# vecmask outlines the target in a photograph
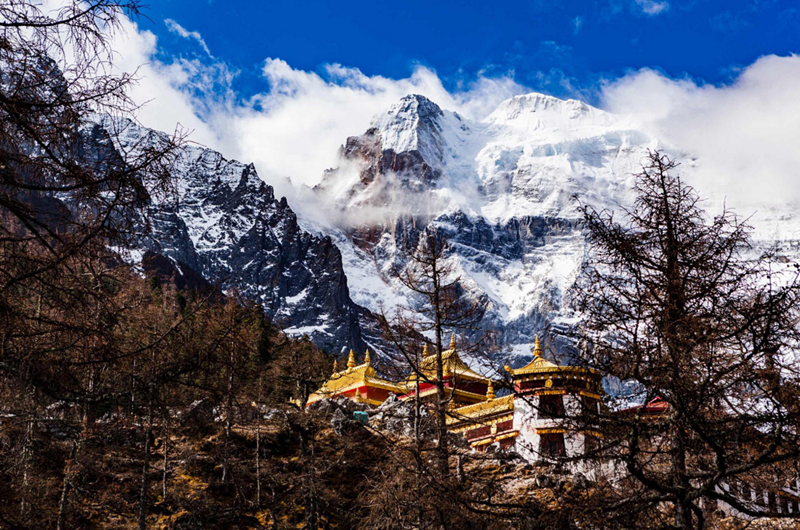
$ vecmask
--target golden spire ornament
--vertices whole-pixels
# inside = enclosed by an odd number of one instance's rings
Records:
[[[334,374],[337,373],[338,369],[338,364],[336,359],[334,359],[333,364],[333,372]]]
[[[450,350],[455,350],[456,346],[456,342],[455,335],[456,334],[452,333],[449,347]]]
[[[428,345],[427,341],[424,345],[422,355],[423,353],[423,358],[428,356],[429,354]]]
[[[542,351],[540,343],[539,336],[537,335],[535,339],[535,344],[533,352],[534,357],[542,357]]]
[[[349,353],[349,356],[347,364],[347,368],[350,369],[354,368],[356,366],[355,355],[353,350],[351,349]]]
[[[496,396],[493,385],[493,382],[490,380],[488,384],[486,396],[487,400],[491,400],[495,399]]]
[[[364,363],[369,365],[371,363],[370,354],[369,350],[367,348],[365,355]]]

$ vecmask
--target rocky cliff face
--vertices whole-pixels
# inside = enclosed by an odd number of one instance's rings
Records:
[[[363,136],[348,138],[340,150],[341,167],[328,171],[316,191],[320,198],[349,213],[332,232],[345,257],[345,270],[351,279],[353,300],[370,309],[408,302],[410,297],[391,279],[390,267],[402,259],[402,253],[414,247],[421,232],[431,227],[446,235],[451,243],[450,258],[458,269],[463,286],[474,296],[488,301],[489,307],[483,326],[494,331],[504,350],[526,355],[535,335],[549,328],[568,326],[575,320],[565,306],[564,295],[575,280],[585,248],[573,195],[600,207],[626,201],[634,174],[648,149],[659,145],[656,140],[629,127],[624,120],[574,100],[564,101],[537,93],[509,99],[482,122],[472,122],[418,95],[408,96],[376,118]]]
[[[226,291],[234,290],[263,306],[265,311],[290,334],[307,335],[317,344],[335,353],[351,348],[364,349],[358,318],[363,311],[351,301],[340,252],[330,238],[310,234],[299,227],[296,216],[284,198],[276,199],[272,188],[259,178],[253,166],[225,159],[218,151],[188,145],[179,151],[169,168],[174,184],[174,191],[152,199],[148,206],[150,229],[142,234],[141,249],[169,258],[182,276],[189,275],[181,267],[189,267],[209,282]],[[151,142],[169,141],[161,134],[125,121],[118,137],[119,149],[141,148]]]
[[[182,149],[170,167],[177,189],[149,204],[152,227],[140,247],[171,260],[178,272],[187,267],[224,290],[234,289],[257,302],[291,334],[308,334],[315,342],[332,351],[383,347],[373,314],[416,302],[390,274],[426,229],[436,229],[451,241],[449,256],[470,296],[486,300],[490,306],[482,326],[496,332],[496,341],[507,353],[527,355],[535,334],[575,324],[565,299],[578,274],[585,247],[574,196],[598,208],[629,204],[633,178],[648,150],[664,146],[618,117],[573,100],[561,100],[535,93],[508,99],[482,122],[468,120],[419,95],[409,95],[375,118],[363,135],[347,138],[340,149],[339,167],[326,171],[319,185],[304,200],[315,201],[315,217],[300,217],[259,178],[253,166],[228,160],[213,150],[190,146]],[[117,147],[124,150],[167,140],[162,134],[127,123]],[[759,237],[795,256],[798,246],[796,224],[779,222],[780,233],[763,232]],[[108,151],[108,141],[98,142],[98,153]],[[686,160],[682,171],[691,171],[693,160]],[[782,212],[766,212],[781,221]],[[94,130],[95,138],[106,138],[100,130]]]

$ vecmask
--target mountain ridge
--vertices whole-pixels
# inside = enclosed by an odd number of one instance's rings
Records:
[[[468,294],[489,304],[483,327],[494,334],[496,347],[510,354],[527,355],[535,335],[572,326],[578,317],[569,310],[568,293],[577,276],[586,249],[574,196],[595,207],[614,209],[631,201],[634,176],[650,149],[665,149],[664,143],[622,118],[576,100],[564,100],[540,94],[527,94],[508,99],[481,121],[470,120],[420,95],[410,94],[374,117],[363,134],[343,139],[337,166],[324,172],[320,184],[289,199],[275,197],[273,188],[262,181],[253,165],[228,160],[213,150],[193,146],[185,149],[173,167],[177,182],[177,201],[152,203],[154,229],[145,246],[192,267],[202,275],[257,301],[292,334],[306,334],[332,352],[384,348],[374,315],[418,302],[392,278],[392,268],[400,264],[425,230],[436,229],[452,242],[449,256]],[[556,347],[568,352],[569,344]],[[145,134],[141,128],[131,134]]]
[[[408,294],[391,277],[391,270],[415,244],[422,231],[435,228],[452,242],[450,257],[469,293],[490,306],[483,326],[496,334],[496,344],[507,351],[526,355],[535,335],[549,328],[571,326],[575,318],[564,304],[564,296],[574,281],[585,249],[574,195],[579,194],[602,206],[622,202],[631,191],[632,175],[649,148],[658,147],[656,139],[632,128],[627,121],[575,100],[566,101],[540,94],[530,94],[508,99],[482,121],[470,121],[418,95],[408,95],[373,120],[370,128],[361,136],[348,138],[340,150],[340,167],[327,171],[315,191],[319,200],[349,213],[340,225],[330,228],[345,257],[345,272],[371,286],[372,293],[354,288],[354,301],[372,310],[410,302]],[[405,160],[413,157],[416,163],[398,168],[382,161]],[[408,134],[422,123],[428,135]],[[434,143],[433,149],[419,144],[420,138]],[[430,178],[428,168],[436,168],[435,178]],[[370,149],[352,149],[367,144]],[[400,137],[415,141],[396,141]]]

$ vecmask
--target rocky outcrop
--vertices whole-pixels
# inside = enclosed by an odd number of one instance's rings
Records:
[[[173,192],[160,197],[153,196],[142,219],[140,241],[147,266],[188,286],[210,284],[225,292],[236,290],[239,294],[260,304],[266,313],[290,335],[307,335],[318,345],[333,353],[355,349],[362,352],[366,347],[361,336],[359,316],[364,311],[351,301],[341,254],[330,238],[313,235],[300,228],[296,215],[284,198],[275,198],[273,189],[259,178],[253,165],[225,159],[220,153],[197,146],[189,145],[181,148],[168,168],[173,180]],[[122,150],[170,140],[163,134],[126,122],[115,136]],[[93,135],[103,137],[95,128]]]
[[[529,354],[533,337],[547,329],[569,327],[575,318],[564,304],[565,295],[577,276],[585,246],[574,194],[599,207],[623,200],[630,189],[630,176],[648,147],[655,146],[653,138],[631,129],[618,118],[580,102],[535,94],[509,99],[482,122],[471,122],[421,96],[409,95],[376,118],[362,136],[348,138],[340,150],[341,166],[326,173],[316,192],[350,214],[342,239],[336,239],[346,258],[345,271],[375,286],[386,286],[383,292],[372,297],[355,288],[355,301],[372,310],[398,299],[398,292],[408,298],[391,278],[391,270],[403,261],[403,255],[415,249],[421,233],[434,228],[450,241],[449,256],[461,279],[462,286],[469,295],[489,303],[482,327],[493,332],[500,348],[521,355]],[[556,350],[568,357],[571,345],[558,343]],[[356,167],[358,180],[351,174]]]

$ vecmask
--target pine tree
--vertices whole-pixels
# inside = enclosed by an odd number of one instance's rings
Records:
[[[794,354],[799,343],[797,266],[778,266],[769,253],[757,257],[749,236],[750,228],[727,209],[712,218],[703,210],[697,193],[677,176],[677,163],[656,151],[636,179],[636,201],[621,223],[610,213],[582,206],[590,250],[577,290],[576,307],[584,316],[580,334],[587,364],[626,386],[643,405],[620,411],[622,399],[610,401],[611,409],[590,420],[604,425],[605,449],[586,458],[603,459],[617,480],[604,494],[603,505],[611,524],[626,527],[702,528],[713,506],[722,502],[747,515],[762,515],[764,510],[736,490],[743,484],[758,484],[777,493],[800,462],[800,416],[798,366]]]

